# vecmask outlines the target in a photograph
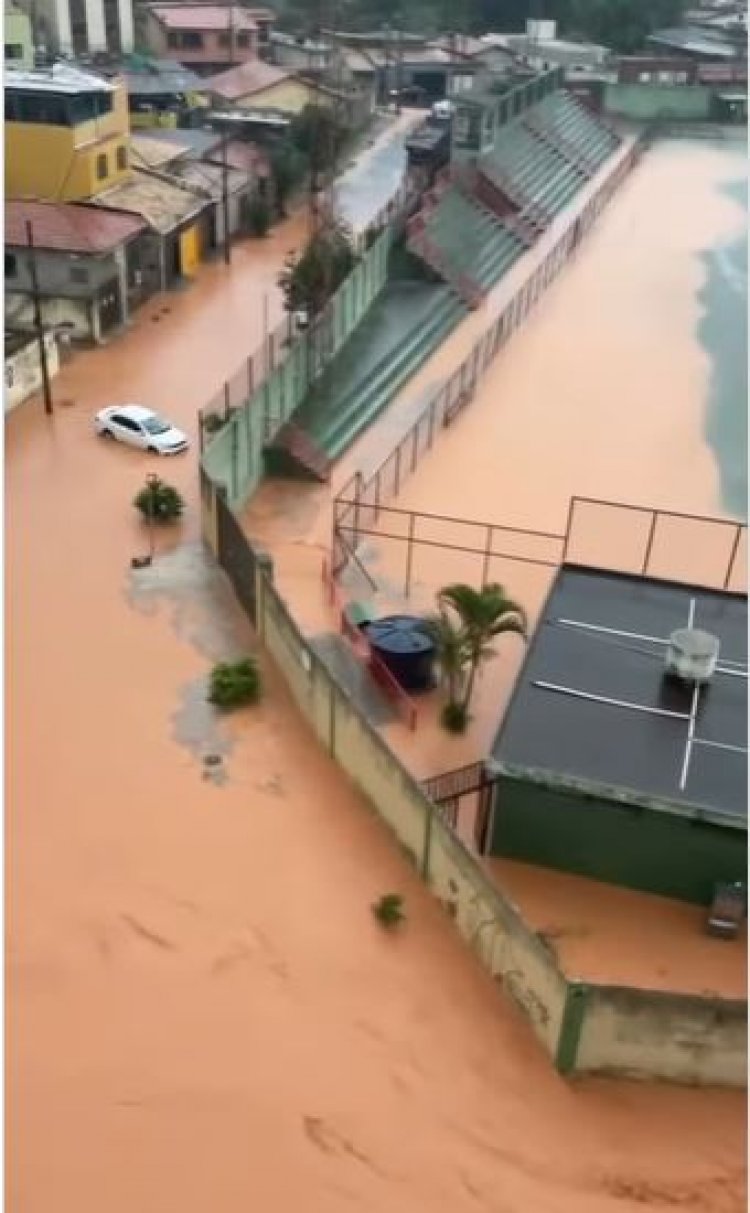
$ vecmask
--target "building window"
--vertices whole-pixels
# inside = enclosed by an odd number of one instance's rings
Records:
[[[221,32],[218,36],[218,43],[220,47],[224,48],[228,48],[230,45],[230,34],[227,32]]]
[[[89,280],[89,274],[87,266],[75,265],[70,268],[70,282],[82,285],[88,284]]]
[[[96,161],[96,175],[98,180],[105,180],[108,176],[108,156],[104,153],[98,155]]]
[[[128,167],[128,156],[127,149],[123,146],[118,146],[116,153],[116,162],[118,171],[125,171]]]
[[[17,61],[23,58],[23,44],[8,43],[4,43],[4,57],[5,61]]]
[[[86,93],[68,97],[68,112],[70,125],[75,125],[96,119],[112,112],[113,106],[112,94],[105,92],[100,93]]]
[[[167,44],[169,48],[175,49],[179,48],[180,44],[180,35],[174,32],[169,32],[167,35]]]
[[[186,31],[182,33],[182,45],[183,49],[203,49],[203,37],[200,32],[190,31]]]
[[[246,32],[240,32],[237,36],[236,42],[238,47],[247,48],[250,44],[249,34]]]
[[[51,94],[36,94],[24,91],[15,92],[5,90],[5,112],[6,120],[31,124],[68,126],[66,101],[64,97]]]
[[[6,279],[16,277],[17,273],[17,265],[16,256],[11,253],[5,253],[4,260],[4,271]]]

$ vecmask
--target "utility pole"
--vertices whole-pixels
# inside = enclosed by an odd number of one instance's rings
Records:
[[[228,135],[225,127],[222,132],[222,216],[224,232],[223,249],[223,256],[224,262],[228,267],[231,263],[231,243],[228,180],[228,151],[227,147]],[[232,0],[228,7],[228,61],[230,69],[233,63],[234,24]]]
[[[32,290],[33,312],[33,319],[38,341],[45,413],[51,416],[53,412],[53,404],[45,338],[42,318],[35,249],[33,237],[33,226],[31,221],[26,221],[26,229],[27,245],[29,252],[29,265]]]

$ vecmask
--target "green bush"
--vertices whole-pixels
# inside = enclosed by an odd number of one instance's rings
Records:
[[[271,210],[267,201],[256,193],[249,201],[246,208],[246,223],[249,234],[257,238],[262,238],[267,235],[271,225]]]
[[[448,702],[443,706],[440,717],[442,726],[448,731],[452,733],[459,734],[465,732],[469,722],[469,714],[466,706],[462,703]]]
[[[373,914],[380,924],[389,929],[397,927],[405,918],[402,895],[396,894],[385,894],[376,902],[371,907]]]
[[[208,699],[214,705],[223,709],[230,709],[258,702],[261,694],[261,684],[260,675],[255,658],[249,657],[233,663],[220,663],[215,666],[210,676]]]
[[[226,422],[227,418],[214,412],[209,412],[203,416],[203,424],[204,430],[207,434],[212,435],[216,433],[223,427]]]
[[[136,496],[133,503],[145,520],[160,523],[168,523],[179,519],[184,509],[184,501],[178,490],[157,477],[153,477],[143,487]]]

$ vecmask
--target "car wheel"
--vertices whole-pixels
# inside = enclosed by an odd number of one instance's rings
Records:
[[[99,431],[99,435],[104,438],[110,439],[114,439],[114,435],[111,430],[107,428],[103,428],[103,429]]]
[[[158,447],[153,445],[150,445],[146,448],[149,453],[160,455],[162,453]]]

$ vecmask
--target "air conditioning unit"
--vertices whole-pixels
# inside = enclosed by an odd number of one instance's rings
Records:
[[[709,682],[715,672],[720,650],[720,640],[713,635],[700,629],[687,628],[674,631],[670,637],[666,653],[666,673],[690,684],[703,684]]]

